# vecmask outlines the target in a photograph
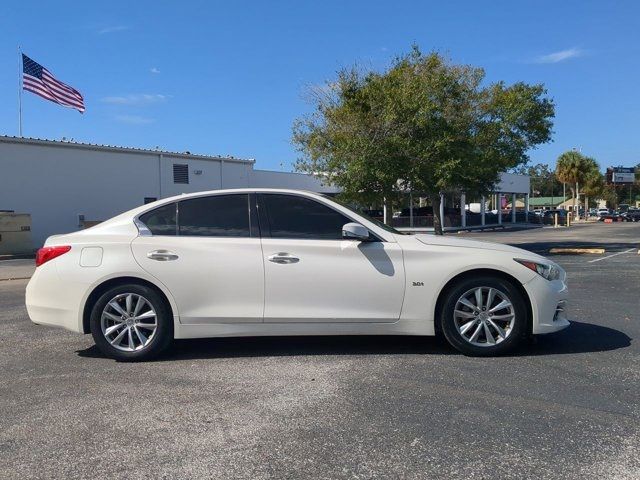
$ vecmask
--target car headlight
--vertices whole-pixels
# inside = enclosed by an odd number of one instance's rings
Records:
[[[540,275],[546,279],[550,281],[562,279],[563,281],[564,272],[558,265],[551,263],[541,263],[529,260],[521,259],[513,259],[519,263]]]

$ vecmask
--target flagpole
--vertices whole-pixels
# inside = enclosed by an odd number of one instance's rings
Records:
[[[22,54],[20,46],[18,46],[18,102],[19,110],[18,108],[19,132],[19,137],[23,137],[22,124],[22,70],[23,72],[22,65]]]

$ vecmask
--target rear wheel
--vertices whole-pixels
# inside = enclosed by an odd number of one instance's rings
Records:
[[[498,277],[484,276],[462,280],[447,292],[440,319],[443,333],[452,346],[466,355],[475,356],[489,356],[502,354],[516,347],[527,334],[527,312],[526,305],[521,293],[508,281]]]
[[[122,361],[137,361],[150,359],[158,355],[168,347],[173,338],[173,320],[170,310],[165,301],[155,290],[145,286],[134,284],[127,284],[112,288],[105,292],[96,302],[93,307],[90,320],[90,329],[95,342],[98,347],[106,356]]]

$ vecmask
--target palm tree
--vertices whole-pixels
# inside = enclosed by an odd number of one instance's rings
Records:
[[[575,216],[576,208],[576,196],[579,191],[579,184],[583,182],[586,174],[589,170],[587,159],[580,152],[574,151],[567,151],[560,155],[557,160],[556,169],[556,175],[558,179],[564,183],[569,184],[573,199],[573,206],[572,210]]]
[[[605,186],[604,178],[600,171],[600,167],[595,159],[587,157],[586,160],[588,170],[587,171],[584,178],[583,191],[585,195],[585,217],[589,207],[589,197],[594,197],[598,198],[603,194]]]

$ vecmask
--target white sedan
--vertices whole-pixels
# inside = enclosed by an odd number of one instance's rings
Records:
[[[545,258],[511,246],[432,235],[405,235],[324,196],[296,190],[246,189],[213,191],[177,196],[139,207],[86,230],[50,237],[37,253],[35,273],[27,286],[26,305],[31,320],[37,324],[59,326],[78,333],[90,333],[103,354],[124,361],[150,359],[166,349],[173,339],[279,335],[433,335],[441,331],[452,346],[468,355],[496,355],[512,349],[526,336],[557,331],[569,326],[565,309],[568,293],[562,268]]]

